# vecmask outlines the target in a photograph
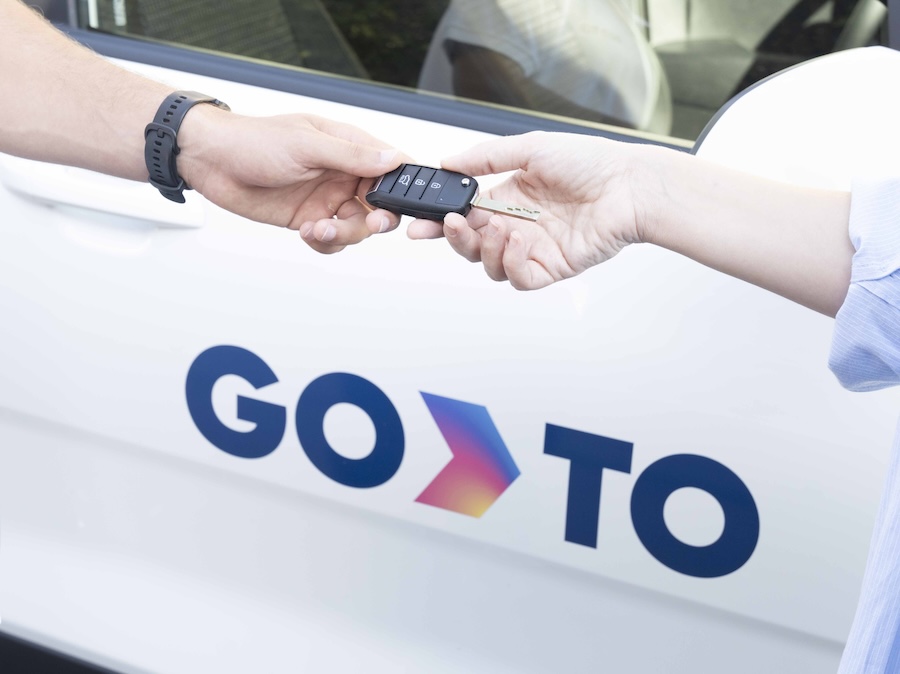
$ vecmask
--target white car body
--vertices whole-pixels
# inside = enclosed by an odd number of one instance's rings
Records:
[[[457,257],[443,241],[411,242],[400,232],[379,236],[334,256],[320,256],[291,232],[244,221],[191,194],[185,208],[166,203],[151,187],[4,156],[0,158],[0,458],[0,630],[119,672],[691,672],[695,674],[834,671],[852,618],[900,399],[895,391],[858,395],[843,391],[826,368],[832,320],[657,248],[635,246],[610,263],[538,293],[519,293]],[[258,115],[305,111],[356,124],[429,164],[489,137],[486,133],[138,63],[120,62],[140,73],[224,99],[238,112]],[[499,436],[516,467],[474,516],[421,497],[454,455],[428,404],[455,400],[457,429],[480,419],[483,438]],[[296,411],[311,404],[300,396],[312,384],[333,383],[320,425],[338,463],[324,472],[298,436]],[[194,420],[206,403],[232,434],[264,426],[276,449],[256,458],[241,458],[215,447]],[[728,489],[683,487],[660,505],[662,465],[714,480],[733,475],[751,496],[759,527],[755,541],[746,500],[734,505]],[[774,174],[787,164],[753,159],[751,135],[714,136],[708,136],[707,158]],[[589,508],[599,469],[556,455],[583,440],[603,462],[598,515]],[[325,474],[362,475],[384,451],[373,486],[347,486]],[[265,402],[265,420],[258,425],[236,415],[238,397]],[[340,397],[347,383],[381,410],[368,413]],[[646,528],[663,521],[676,543],[638,533],[635,518]],[[255,389],[236,362],[278,379]],[[447,488],[457,493],[477,471]],[[719,123],[738,119],[740,102]],[[779,145],[770,126],[759,136]]]

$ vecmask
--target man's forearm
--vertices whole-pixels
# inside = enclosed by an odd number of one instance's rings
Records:
[[[248,219],[297,230],[309,245],[322,253],[334,253],[375,233],[395,229],[400,216],[380,210],[372,211],[359,199],[373,179],[396,168],[402,161],[401,153],[359,128],[336,121],[305,114],[245,118],[210,105],[190,106],[178,129],[177,176],[214,204]],[[149,178],[144,159],[145,129],[174,88],[121,69],[73,42],[17,0],[0,1],[0,151],[45,161],[81,167],[144,182]]]
[[[0,42],[0,98],[4,103],[0,108],[0,151],[36,159],[83,167],[135,180],[146,180],[147,174],[143,159],[144,129],[171,88],[116,67],[61,34],[32,10],[16,0],[0,0],[0,25],[5,35]]]

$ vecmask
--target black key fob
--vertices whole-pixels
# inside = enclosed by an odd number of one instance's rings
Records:
[[[374,207],[409,216],[441,222],[446,214],[453,212],[466,215],[472,207],[472,203],[478,195],[478,183],[474,178],[459,173],[411,164],[405,164],[378,179],[373,188],[366,195],[367,202]]]

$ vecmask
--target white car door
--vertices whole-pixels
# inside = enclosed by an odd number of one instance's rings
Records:
[[[834,670],[853,613],[899,397],[891,392],[856,397],[841,390],[826,369],[831,320],[664,251],[636,246],[601,268],[537,293],[518,293],[455,256],[443,241],[411,242],[400,229],[329,257],[310,251],[294,232],[245,221],[192,195],[182,208],[167,202],[148,186],[2,155],[0,203],[0,611],[7,634],[122,672],[582,672],[816,672]],[[116,62],[179,88],[211,93],[242,114],[312,113],[356,124],[429,165],[492,134],[470,129],[471,107],[454,125],[264,86],[265,66],[208,54],[198,67],[187,50],[139,45],[141,58]],[[335,80],[334,91],[372,91],[373,84]]]

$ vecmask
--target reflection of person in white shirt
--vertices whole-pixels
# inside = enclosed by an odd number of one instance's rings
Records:
[[[420,77],[419,88],[546,112],[617,124],[665,134],[671,126],[671,99],[659,60],[644,36],[640,18],[627,0],[453,0],[437,28]]]

